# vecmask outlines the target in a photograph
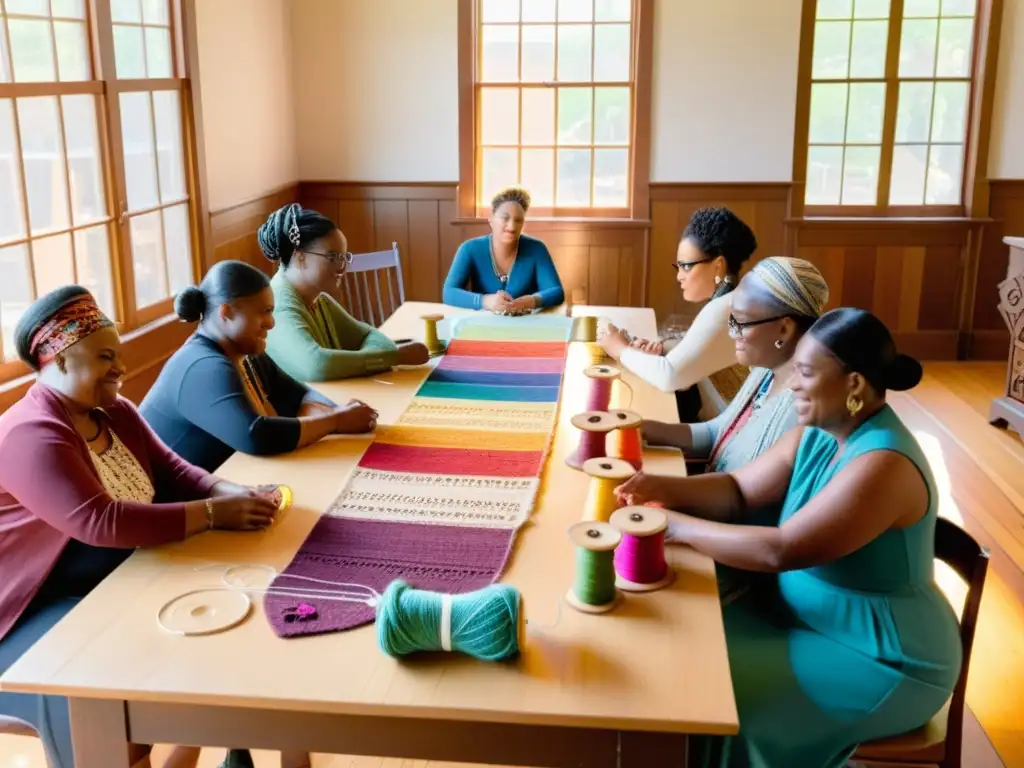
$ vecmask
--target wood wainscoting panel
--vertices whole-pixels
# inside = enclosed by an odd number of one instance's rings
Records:
[[[256,234],[259,228],[266,220],[270,213],[285,205],[298,201],[298,184],[289,184],[256,198],[210,213],[211,246],[208,263],[204,264],[203,273],[215,263],[225,260],[239,260],[250,264],[271,275],[276,267],[263,256],[257,243]]]
[[[991,180],[990,185],[990,215],[993,220],[985,229],[980,251],[973,311],[973,324],[969,347],[969,358],[984,360],[1006,360],[1009,347],[1009,334],[997,307],[999,301],[996,287],[1006,278],[1009,248],[1003,241],[1003,237],[1024,236],[1024,179],[1018,180]]]

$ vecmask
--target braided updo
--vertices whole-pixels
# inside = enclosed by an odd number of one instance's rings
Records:
[[[283,207],[272,213],[258,231],[257,236],[259,245],[265,257],[286,267],[288,266],[295,251],[302,248],[327,235],[338,227],[330,219],[315,211],[302,208],[299,204],[293,203]]]

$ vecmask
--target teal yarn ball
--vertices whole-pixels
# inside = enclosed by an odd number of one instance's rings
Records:
[[[485,661],[500,661],[519,652],[519,622],[520,592],[510,585],[494,584],[474,592],[451,596],[451,649]],[[443,651],[441,639],[442,594],[414,589],[400,579],[389,584],[378,603],[376,619],[378,645],[384,653],[393,657],[400,657],[419,651]]]

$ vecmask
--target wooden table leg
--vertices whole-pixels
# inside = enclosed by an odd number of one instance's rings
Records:
[[[619,768],[651,768],[655,765],[659,768],[687,768],[688,739],[685,734],[622,732],[619,738]]]
[[[130,768],[146,754],[148,747],[141,747],[129,743],[125,705],[124,701],[70,698],[69,703],[73,748],[76,768]]]

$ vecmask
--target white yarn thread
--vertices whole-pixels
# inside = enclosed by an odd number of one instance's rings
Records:
[[[451,629],[452,607],[452,595],[443,593],[441,603],[440,632],[440,638],[442,649],[447,652],[451,652]]]

